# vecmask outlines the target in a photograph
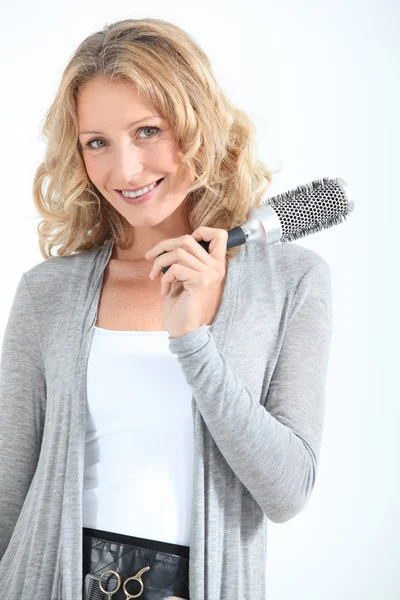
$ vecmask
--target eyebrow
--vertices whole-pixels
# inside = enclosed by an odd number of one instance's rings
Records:
[[[139,123],[153,117],[160,119],[161,119],[161,117],[157,115],[149,115],[140,119],[129,124],[125,129],[126,131],[128,130],[138,123]],[[102,132],[98,131],[90,131],[86,130],[79,133],[78,135],[89,134],[98,134],[103,135]]]

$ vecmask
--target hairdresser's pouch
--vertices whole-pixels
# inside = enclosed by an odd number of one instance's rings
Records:
[[[171,553],[155,549],[156,542],[149,541],[153,549],[125,543],[121,540],[129,537],[107,532],[102,535],[87,535],[88,531],[97,531],[84,529],[83,538],[83,600],[125,600],[129,598],[139,598],[143,600],[164,600],[172,598],[180,598],[184,600],[189,600],[189,557],[181,556],[177,553]],[[186,547],[180,546],[174,547],[183,549],[181,555],[185,553]],[[105,535],[110,539],[103,539]]]

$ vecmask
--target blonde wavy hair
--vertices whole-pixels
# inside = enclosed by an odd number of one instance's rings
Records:
[[[34,203],[41,217],[37,229],[41,254],[45,259],[52,258],[52,248],[57,246],[56,255],[65,256],[99,246],[113,237],[117,246],[126,250],[133,243],[133,227],[104,197],[91,182],[87,174],[78,137],[77,99],[80,88],[95,77],[112,82],[131,81],[147,101],[173,128],[182,150],[181,161],[190,168],[195,177],[186,198],[189,202],[189,221],[193,231],[200,226],[228,229],[244,224],[248,210],[260,206],[266,190],[272,182],[271,172],[256,156],[256,129],[246,113],[232,105],[216,82],[209,59],[193,38],[175,24],[156,18],[118,20],[89,36],[80,44],[64,70],[55,98],[46,114],[42,134],[47,140],[45,159],[36,170],[33,186]],[[227,250],[227,258],[233,258],[239,250],[235,247]]]

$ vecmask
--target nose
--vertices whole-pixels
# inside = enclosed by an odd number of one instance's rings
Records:
[[[122,146],[116,150],[114,157],[113,168],[113,180],[127,183],[131,180],[137,181],[143,171],[143,163],[141,150],[131,143],[126,146]]]

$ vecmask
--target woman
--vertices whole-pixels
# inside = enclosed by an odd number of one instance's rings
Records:
[[[303,510],[315,485],[323,428],[325,388],[332,324],[331,284],[328,264],[318,253],[292,243],[261,248],[251,243],[227,250],[227,230],[244,223],[249,210],[260,206],[272,176],[255,154],[255,129],[245,113],[232,106],[216,83],[208,58],[187,32],[158,18],[119,21],[88,37],[75,52],[64,73],[43,129],[48,138],[47,155],[34,176],[34,200],[42,219],[38,227],[40,250],[46,260],[21,275],[4,335],[1,364],[0,495],[0,587],[9,599],[74,600],[99,583],[115,600],[126,597],[240,600],[265,598],[266,536],[268,518],[276,523],[286,522]],[[201,239],[210,242],[208,253],[198,244]]]

